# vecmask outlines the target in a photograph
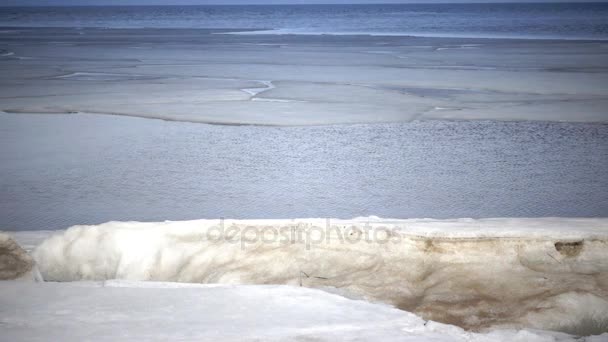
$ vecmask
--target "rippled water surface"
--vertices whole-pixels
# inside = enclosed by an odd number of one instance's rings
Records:
[[[411,123],[301,127],[218,126],[100,115],[1,115],[0,121],[0,228],[5,229],[56,229],[75,224],[90,224],[113,220],[175,220],[224,217],[239,218],[338,217],[345,218],[367,215],[401,218],[581,216],[608,216],[608,124],[469,121],[423,121]]]
[[[0,26],[71,27],[208,28],[272,29],[288,33],[346,33],[486,37],[567,38],[592,38],[608,39],[608,3],[493,3],[477,4],[397,4],[363,5],[305,5],[225,6],[176,6],[108,7],[0,8]]]

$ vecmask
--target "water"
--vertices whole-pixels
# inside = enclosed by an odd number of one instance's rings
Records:
[[[534,38],[569,38],[608,39],[608,3],[513,3],[509,4],[403,4],[381,5],[276,5],[254,6],[160,6],[138,7],[102,7],[0,8],[0,26],[106,27],[193,28],[267,29],[285,33],[350,33],[437,36]]]
[[[232,218],[351,217],[369,215],[397,218],[588,216],[608,216],[608,125],[534,122],[450,121],[424,121],[408,123],[293,127],[218,126],[100,115],[3,115],[0,122],[0,228],[16,230],[57,229],[76,224],[92,224],[115,220],[154,221],[228,217]]]

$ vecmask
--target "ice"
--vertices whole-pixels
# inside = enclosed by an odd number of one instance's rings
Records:
[[[116,30],[83,29],[76,34],[74,30],[57,28],[5,33],[0,38],[0,47],[19,42],[9,50],[1,50],[0,54],[15,53],[2,59],[0,83],[3,87],[0,110],[13,113],[89,113],[123,115],[170,120],[222,124],[279,125],[317,125],[346,123],[397,122],[431,119],[485,120],[535,120],[589,122],[605,122],[608,118],[605,109],[608,102],[607,45],[600,42],[445,38],[431,38],[358,36],[242,35],[211,34],[208,30],[167,30],[158,29]],[[413,93],[399,89],[425,89],[424,93]],[[446,95],[445,89],[462,89]],[[434,108],[455,108],[438,111]]]
[[[282,284],[319,288],[335,288],[353,298],[361,298],[390,304],[428,319],[456,325],[469,329],[526,327],[580,333],[588,328],[594,333],[601,332],[608,316],[608,252],[605,247],[608,240],[608,219],[566,219],[560,218],[530,219],[388,220],[370,217],[350,220],[329,220],[317,219],[277,220],[206,220],[152,223],[112,222],[96,226],[76,226],[52,236],[35,249],[33,255],[45,281],[71,281],[120,279],[138,281],[162,281],[210,284]]]
[[[257,95],[261,93],[275,88],[274,84],[270,80],[266,81],[262,80],[257,82],[260,82],[263,86],[264,87],[256,88],[249,88],[241,89],[246,93],[250,94],[252,99]]]
[[[412,314],[383,305],[348,299],[318,290],[286,286],[225,286],[216,286],[189,284],[182,286],[172,283],[107,281],[99,283],[32,283],[0,282],[0,320],[2,324],[2,339],[9,340],[48,341],[73,341],[92,340],[96,341],[185,340],[208,341],[300,341],[304,340],[327,341],[424,341],[442,342],[447,341],[463,342],[470,341],[499,342],[506,341],[539,342],[575,341],[575,337],[565,334],[531,330],[497,330],[481,333],[467,332],[460,328],[424,320]],[[577,341],[605,341],[605,335],[579,339]]]
[[[76,72],[68,74],[55,77],[61,79],[66,79],[84,81],[117,81],[140,80],[149,80],[157,77],[143,76],[145,75],[123,74],[103,73],[81,72]]]
[[[369,36],[388,37],[399,36],[411,38],[415,37],[422,38],[468,38],[473,39],[477,38],[486,39],[523,40],[595,40],[604,41],[605,39],[589,36],[578,36],[568,37],[550,34],[529,36],[512,34],[501,34],[493,33],[489,34],[477,33],[460,33],[446,32],[436,33],[389,31],[345,31],[294,29],[296,28],[286,29],[271,29],[259,30],[235,31],[216,33],[226,35],[268,35],[291,36],[295,35],[306,36]],[[464,44],[463,47],[472,46],[477,44]]]

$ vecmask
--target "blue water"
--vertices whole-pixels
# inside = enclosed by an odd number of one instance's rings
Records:
[[[408,123],[289,127],[223,126],[97,115],[0,115],[0,230],[60,229],[77,224],[94,224],[114,220],[157,221],[228,217],[232,218],[351,217],[373,215],[392,218],[517,217],[561,216],[584,217],[608,217],[608,124],[480,121],[424,121]]]
[[[215,28],[271,30],[276,33],[393,34],[400,35],[525,38],[594,39],[608,39],[608,3],[570,3],[512,4],[403,4],[381,5],[280,5],[248,6],[158,6],[136,7],[41,7],[0,8],[0,26],[21,27],[102,27],[120,28],[124,27],[151,28]]]

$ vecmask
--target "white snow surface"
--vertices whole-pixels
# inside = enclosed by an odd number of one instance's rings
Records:
[[[412,314],[384,305],[348,299],[318,290],[287,286],[228,286],[116,281],[60,283],[21,283],[9,281],[0,283],[0,319],[2,330],[2,340],[11,341],[129,341],[150,340],[175,341],[309,341],[467,341],[515,341],[528,342],[575,341],[574,337],[566,334],[531,330],[495,330],[483,333],[468,332],[457,327],[424,320]],[[578,341],[601,341],[607,339],[606,335],[579,339]]]

